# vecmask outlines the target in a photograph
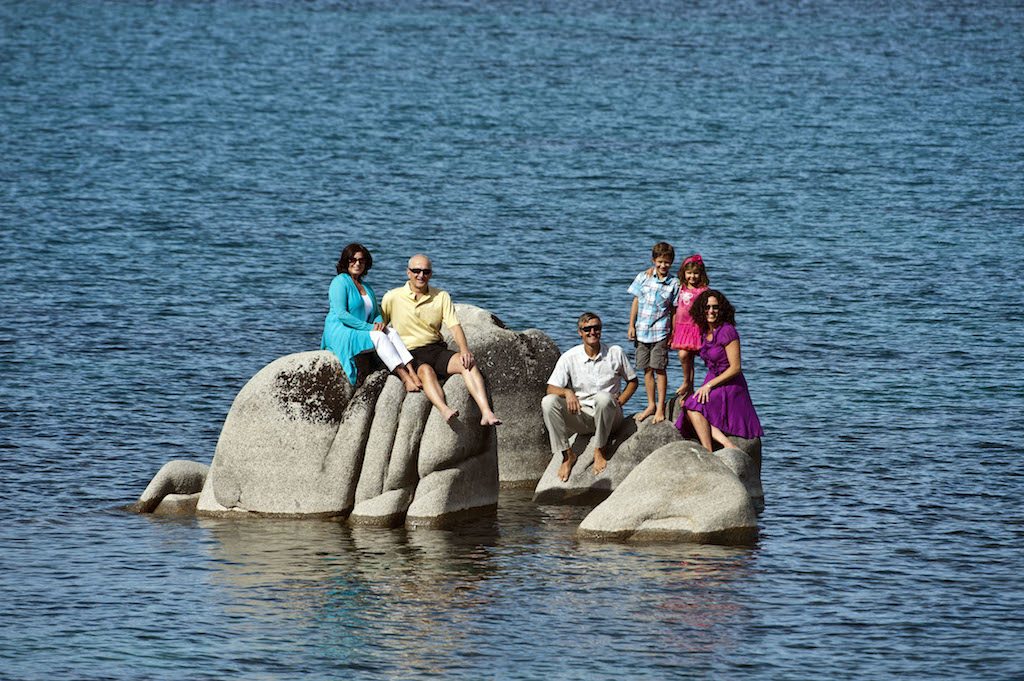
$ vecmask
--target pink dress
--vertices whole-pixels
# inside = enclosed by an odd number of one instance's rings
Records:
[[[701,287],[696,289],[688,288],[681,288],[676,300],[676,308],[674,320],[673,332],[670,345],[672,349],[695,351],[699,350],[701,346],[700,330],[691,318],[689,311],[695,299],[709,287]]]

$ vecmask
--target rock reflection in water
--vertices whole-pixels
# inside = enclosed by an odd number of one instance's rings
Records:
[[[425,674],[499,675],[514,678],[534,678],[575,668],[593,671],[621,669],[624,660],[637,655],[656,668],[677,668],[684,658],[689,668],[708,669],[737,643],[729,633],[753,616],[745,607],[756,550],[704,545],[633,545],[576,541],[574,533],[587,507],[537,506],[528,492],[505,491],[495,517],[476,521],[456,531],[352,528],[340,522],[279,520],[244,521],[201,519],[198,524],[207,531],[215,584],[227,599],[226,614],[251,631],[248,641],[302,640],[307,661],[311,651],[333,669],[370,670],[382,676],[406,677]],[[549,641],[564,634],[584,644],[563,649],[557,657],[547,654]]]

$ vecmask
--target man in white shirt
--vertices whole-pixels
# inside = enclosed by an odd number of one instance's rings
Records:
[[[601,343],[602,322],[595,313],[587,312],[578,318],[578,331],[583,343],[562,354],[548,380],[547,393],[542,400],[542,410],[553,453],[561,453],[563,461],[558,473],[560,480],[567,481],[577,457],[569,445],[568,438],[574,434],[595,434],[594,473],[599,474],[606,468],[605,446],[623,419],[623,407],[637,389],[637,377],[623,350],[618,345],[608,346]]]

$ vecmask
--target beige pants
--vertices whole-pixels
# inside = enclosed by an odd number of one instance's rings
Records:
[[[564,398],[558,395],[547,394],[542,400],[542,409],[544,421],[547,428],[553,453],[561,454],[570,447],[568,439],[572,434],[594,434],[594,446],[603,448],[622,421],[623,414],[616,398],[608,393],[597,393],[594,407],[583,405],[580,413],[573,414],[569,412]]]

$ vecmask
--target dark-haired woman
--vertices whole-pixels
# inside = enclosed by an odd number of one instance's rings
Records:
[[[684,401],[684,409],[677,418],[676,427],[682,430],[684,416],[688,419],[696,432],[702,446],[711,451],[715,441],[725,447],[735,447],[728,435],[750,438],[763,436],[763,431],[751,400],[747,384],[741,370],[741,356],[739,335],[735,327],[735,310],[724,295],[717,290],[707,290],[698,296],[691,306],[690,313],[701,333],[701,346],[699,352],[708,369],[704,384]]]
[[[358,243],[351,243],[342,251],[336,266],[337,274],[331,282],[329,290],[330,311],[326,316],[320,349],[329,349],[337,356],[350,383],[355,384],[357,379],[355,356],[372,349],[390,370],[401,379],[407,391],[412,392],[422,390],[422,384],[411,365],[412,357],[396,331],[383,323],[378,302],[371,287],[362,280],[372,266],[372,257],[367,249]]]

